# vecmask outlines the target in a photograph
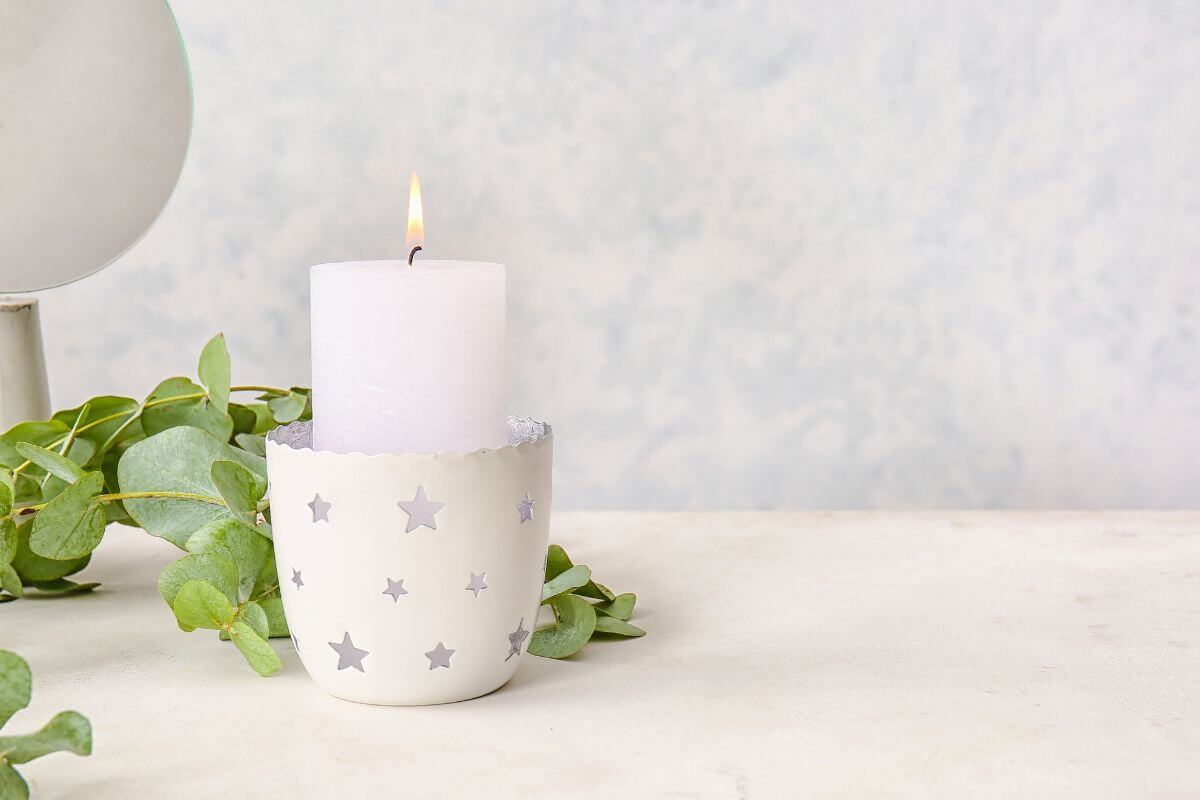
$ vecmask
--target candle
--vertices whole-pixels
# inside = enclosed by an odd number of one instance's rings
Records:
[[[506,437],[504,346],[505,328],[505,271],[502,265],[486,262],[418,260],[361,261],[317,265],[310,269],[313,414],[313,444],[316,449],[370,454],[460,452],[504,445]],[[419,194],[414,173],[410,205],[409,243],[415,253],[423,241]]]

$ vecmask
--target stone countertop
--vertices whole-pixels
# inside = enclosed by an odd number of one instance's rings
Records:
[[[848,513],[561,513],[551,536],[615,590],[639,593],[634,622],[650,631],[642,640],[594,643],[567,662],[522,655],[525,663],[509,685],[484,698],[447,706],[399,709],[357,705],[326,696],[305,676],[287,639],[273,640],[285,667],[268,680],[256,677],[233,647],[210,632],[181,633],[156,590],[157,574],[179,551],[138,531],[114,527],[81,578],[104,582],[94,595],[54,600],[24,600],[0,606],[0,646],[24,655],[34,670],[34,703],[8,723],[12,732],[26,732],[66,707],[82,711],[95,725],[95,752],[87,759],[57,753],[22,768],[36,798],[368,797],[753,798],[859,796],[1195,796],[1200,794],[1200,512],[1033,513],[990,512]]]

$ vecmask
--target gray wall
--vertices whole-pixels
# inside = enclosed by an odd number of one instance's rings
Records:
[[[422,174],[431,255],[499,260],[509,265],[512,409],[557,423],[559,508],[1086,507],[1195,505],[1200,444],[1200,158],[1200,6],[1189,2],[886,3],[355,3],[176,1],[194,75],[197,127],[181,183],[159,224],[138,247],[100,275],[42,296],[56,405],[104,390],[143,393],[167,373],[190,372],[205,337],[220,329],[230,336],[236,380],[281,383],[308,381],[307,266],[324,261],[401,254],[408,172]]]

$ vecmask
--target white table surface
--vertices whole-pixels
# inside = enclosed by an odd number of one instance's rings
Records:
[[[528,656],[512,683],[488,697],[449,706],[398,709],[357,705],[325,696],[305,675],[286,640],[274,640],[285,667],[271,679],[255,677],[232,646],[205,632],[182,634],[155,590],[157,574],[179,552],[137,530],[113,528],[84,576],[105,584],[94,596],[0,605],[0,645],[23,654],[34,666],[34,704],[9,722],[13,732],[33,728],[64,707],[80,710],[94,722],[96,751],[87,759],[59,753],[24,767],[36,798],[480,797],[781,798],[816,796],[1194,797],[1200,795],[1200,513],[939,513],[558,514],[552,536],[614,589],[639,593],[636,621],[650,632],[643,640],[592,644],[576,659],[559,662]]]

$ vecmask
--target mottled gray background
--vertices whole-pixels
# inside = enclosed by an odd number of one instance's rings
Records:
[[[403,246],[407,174],[416,167],[423,179],[431,254],[498,260],[509,265],[512,409],[557,423],[557,505],[569,508],[1047,507],[1195,506],[1200,446],[1200,87],[1200,5],[1188,2],[569,3],[175,2],[195,77],[196,130],[181,183],[159,224],[138,247],[100,275],[42,296],[54,400],[59,406],[105,390],[144,394],[162,375],[191,372],[200,345],[216,329],[230,336],[236,380],[281,383],[308,381],[307,267],[326,260],[398,256]]]

